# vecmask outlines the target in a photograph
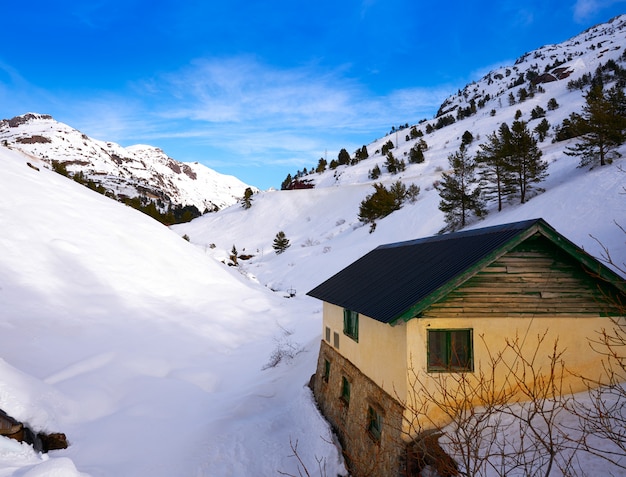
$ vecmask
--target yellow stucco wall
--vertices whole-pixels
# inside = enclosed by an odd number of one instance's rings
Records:
[[[448,373],[427,373],[427,334],[429,329],[473,329],[474,372],[470,374],[475,380],[484,371],[486,379],[490,379],[494,374],[491,370],[495,368],[495,386],[497,390],[513,391],[516,382],[513,372],[521,377],[523,372],[522,362],[517,353],[506,347],[508,342],[518,342],[525,360],[534,360],[532,367],[534,371],[545,376],[550,372],[552,355],[559,355],[558,362],[564,364],[562,381],[559,377],[556,384],[560,386],[563,393],[583,391],[587,388],[580,375],[597,380],[603,378],[602,355],[591,349],[589,339],[596,339],[601,328],[610,328],[612,324],[610,318],[585,316],[580,317],[526,318],[456,318],[452,319],[424,318],[410,320],[407,324],[407,347],[408,351],[407,382],[407,403],[416,410],[424,393],[422,386],[426,385],[429,393],[435,393],[439,384],[445,381],[446,387],[456,386],[455,377]],[[429,417],[432,421],[427,427],[444,424],[447,419],[432,407]],[[532,388],[533,380],[529,365],[526,375],[525,383]],[[502,360],[493,368],[492,363],[501,352]],[[529,400],[519,393],[514,399]],[[555,371],[561,374],[562,366],[556,365]],[[410,411],[405,414],[409,423],[412,418]]]
[[[578,375],[599,379],[602,374],[602,356],[591,349],[589,339],[595,338],[603,327],[611,328],[611,319],[597,316],[537,317],[470,318],[437,318],[428,316],[417,318],[391,326],[361,315],[359,317],[359,343],[343,334],[343,308],[324,302],[324,330],[327,325],[331,330],[331,346],[333,332],[339,333],[339,352],[384,390],[399,401],[410,405],[417,402],[415,394],[423,383],[429,386],[430,392],[434,392],[436,385],[434,379],[445,379],[449,373],[427,373],[427,333],[429,329],[473,329],[474,377],[478,376],[481,369],[490,375],[491,361],[489,355],[494,356],[503,351],[503,362],[496,367],[496,387],[503,387],[512,382],[509,367],[516,367],[521,372],[519,360],[511,350],[507,350],[507,340],[513,342],[517,339],[526,357],[532,356],[539,347],[533,368],[549,372],[550,360],[556,341],[557,351],[565,367],[564,378],[562,384],[564,392],[585,390],[585,385]],[[433,412],[430,418],[443,424],[445,418]],[[406,416],[409,423],[412,418],[412,411],[408,410]],[[415,373],[423,378],[416,385]],[[454,380],[448,379],[447,386],[453,385]],[[539,337],[543,337],[543,342],[539,345]]]
[[[366,375],[392,396],[403,400],[406,395],[406,367],[404,363],[407,363],[406,332],[407,325],[403,323],[393,327],[359,314],[359,339],[358,343],[351,338],[343,334],[343,308],[324,302],[323,314],[324,318],[323,336],[327,325],[331,330],[331,337],[330,344],[333,345],[333,333],[338,332],[340,341],[338,351],[356,366]]]

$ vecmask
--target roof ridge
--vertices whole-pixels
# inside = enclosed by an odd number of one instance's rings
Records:
[[[421,243],[436,242],[474,236],[479,236],[511,230],[526,230],[538,223],[542,223],[544,226],[548,224],[541,218],[534,218],[521,221],[495,225],[481,228],[465,230],[415,239],[379,245],[376,249],[396,248],[400,247],[417,245]]]

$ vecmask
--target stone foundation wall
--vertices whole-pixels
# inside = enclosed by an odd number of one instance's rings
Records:
[[[352,476],[357,477],[390,477],[406,475],[404,468],[404,460],[406,445],[403,439],[402,426],[403,406],[363,374],[349,361],[323,340],[321,344],[316,373],[313,383],[313,392],[322,413],[331,424],[339,438]],[[382,431],[378,437],[368,430],[370,421],[369,414],[370,407],[382,417]],[[343,376],[350,382],[350,395],[349,402],[342,397],[342,380]],[[329,372],[326,377],[326,360],[330,363]]]

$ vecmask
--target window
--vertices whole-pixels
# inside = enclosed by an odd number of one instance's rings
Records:
[[[325,358],[324,363],[324,368],[323,381],[327,383],[328,383],[330,374],[330,368],[331,364],[329,360]]]
[[[331,331],[329,327],[325,327],[325,339],[329,344],[330,342]]]
[[[334,332],[333,337],[334,343],[333,343],[335,348],[338,349],[339,349],[339,336],[338,332]]]
[[[341,399],[347,404],[349,404],[350,400],[350,392],[351,384],[349,380],[344,376],[342,376],[342,378]]]
[[[368,405],[368,431],[372,437],[376,440],[380,440],[382,431],[383,419],[382,414],[380,413],[372,407]]]
[[[344,334],[350,337],[358,342],[358,313],[352,310],[344,309]]]
[[[428,371],[433,372],[454,372],[473,371],[472,329],[458,329],[456,330],[428,330]]]

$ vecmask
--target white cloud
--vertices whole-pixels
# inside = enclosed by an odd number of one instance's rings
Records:
[[[574,7],[574,20],[579,23],[585,23],[595,14],[604,9],[616,4],[622,3],[626,3],[626,0],[577,0]]]

